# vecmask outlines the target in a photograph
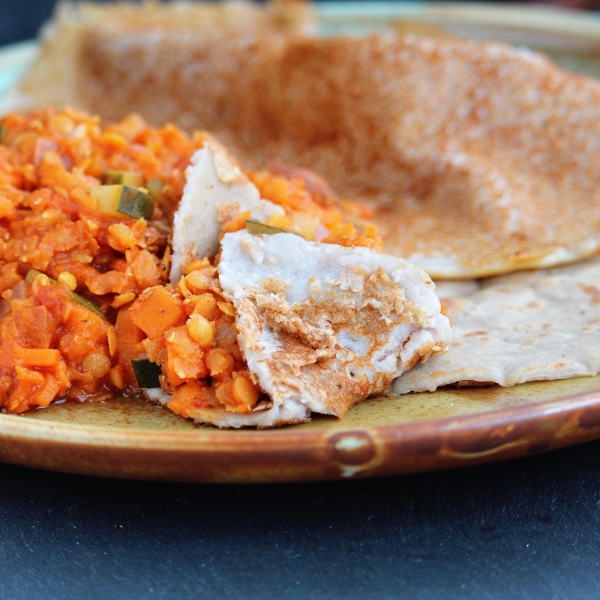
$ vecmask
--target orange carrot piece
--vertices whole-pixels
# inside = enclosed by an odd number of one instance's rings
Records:
[[[20,348],[15,350],[16,359],[21,366],[30,367],[49,367],[57,365],[62,359],[60,351],[56,349],[34,349]]]
[[[139,353],[137,346],[144,338],[144,333],[133,321],[130,314],[130,309],[126,306],[119,310],[115,324],[115,332],[117,339],[117,346],[121,354],[129,358],[134,358],[138,357]]]
[[[131,364],[131,359],[140,357],[140,353],[138,345],[144,338],[144,334],[142,330],[135,325],[130,315],[130,308],[127,306],[120,308],[115,325],[115,331],[119,356],[119,362],[122,366],[123,375],[126,382],[132,385],[138,385]]]
[[[156,286],[146,290],[133,304],[130,308],[130,314],[131,318],[136,325],[145,332],[148,337],[152,339],[162,334],[170,327],[179,321],[185,319],[185,313],[183,309],[182,302],[174,297],[164,288],[164,287]]]

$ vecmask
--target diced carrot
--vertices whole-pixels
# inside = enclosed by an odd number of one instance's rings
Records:
[[[124,380],[132,385],[137,385],[136,380],[131,363],[131,359],[139,357],[140,355],[139,345],[144,338],[144,333],[133,321],[130,314],[130,307],[126,306],[120,309],[118,313],[115,325],[115,331],[119,355],[119,362],[122,366]]]
[[[16,360],[21,366],[30,367],[51,367],[57,365],[62,360],[60,351],[56,349],[39,349],[15,348],[15,356]]]
[[[157,286],[148,289],[136,300],[130,308],[130,315],[132,320],[138,327],[144,331],[149,338],[156,338],[180,320],[184,320],[186,315],[183,309],[182,302],[169,293],[164,287]]]

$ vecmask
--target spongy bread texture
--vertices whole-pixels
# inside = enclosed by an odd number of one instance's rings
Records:
[[[532,272],[517,273],[479,282],[464,283],[463,288],[440,286],[440,295],[453,326],[453,341],[447,353],[434,357],[426,364],[418,366],[393,382],[393,393],[402,394],[413,391],[432,391],[441,386],[452,384],[466,385],[495,383],[505,387],[529,381],[562,379],[599,374],[600,367],[600,258],[595,258],[576,265]]]
[[[265,91],[270,139],[258,146],[260,152],[324,172],[334,188],[343,195],[373,201],[380,207],[375,216],[386,252],[404,257],[436,277],[463,278],[562,264],[600,251],[600,179],[596,165],[600,157],[600,82],[564,72],[538,53],[494,43],[478,43],[465,40],[375,36],[364,39],[301,40],[289,45]],[[243,159],[251,159],[249,146]]]
[[[263,27],[206,27],[200,36],[189,27],[130,19],[125,25],[96,13],[96,18],[77,21],[77,41],[68,61],[58,53],[50,63],[72,65],[49,82],[71,102],[112,119],[136,109],[158,125],[170,119],[186,127],[208,128],[233,147],[247,167],[257,167],[273,157],[321,171],[341,196],[363,198],[382,208],[375,214],[386,252],[406,258],[436,277],[460,278],[491,275],[522,269],[556,265],[592,255],[600,251],[600,188],[596,165],[600,158],[600,82],[564,72],[539,54],[495,43],[479,43],[458,39],[406,36],[374,36],[366,38],[305,39],[274,28],[267,36]],[[42,69],[35,69],[20,91],[46,98]],[[68,33],[73,22],[65,19],[57,28],[53,41],[61,39],[61,26]]]
[[[258,425],[267,426],[308,420],[312,411],[342,417],[351,406],[370,396],[386,392],[393,378],[447,348],[451,335],[448,319],[442,315],[434,284],[426,274],[401,259],[376,253],[366,248],[346,248],[334,245],[313,243],[293,234],[255,235],[242,231],[224,236],[219,264],[219,277],[224,293],[235,306],[239,342],[251,372],[271,399],[272,405],[268,410],[251,415],[225,414],[218,424],[222,426]]]
[[[138,42],[145,44],[146,50],[137,55],[141,62],[134,66],[125,56],[121,56],[121,65],[129,69],[128,78],[141,93],[151,92],[147,86],[158,81],[170,49],[163,43],[168,39],[172,41],[181,40],[179,48],[187,54],[191,72],[199,67],[191,65],[198,57],[194,51],[199,46],[206,50],[219,39],[231,41],[234,48],[248,47],[261,38],[280,44],[282,36],[307,34],[314,29],[314,20],[309,2],[277,2],[262,4],[248,0],[223,0],[192,2],[185,0],[165,2],[132,2],[125,0],[103,3],[95,1],[60,0],[56,5],[52,20],[44,25],[40,34],[41,53],[33,66],[19,83],[0,103],[0,112],[71,106],[85,109],[98,91],[109,98],[116,92],[115,103],[126,98],[115,88],[102,90],[102,85],[95,86],[95,74],[90,72],[85,56],[88,43],[91,49],[100,40],[110,38],[115,44],[117,53],[130,50],[135,53]],[[158,113],[162,110],[161,124],[175,116],[164,112],[167,90],[160,90]],[[107,64],[108,73],[119,67]],[[201,106],[196,98],[189,98],[189,102]],[[152,98],[146,98],[148,107],[152,106]],[[179,73],[184,79],[190,71]],[[152,70],[158,76],[154,80]],[[177,103],[183,98],[177,95]],[[235,60],[232,68],[238,67]]]
[[[253,218],[266,221],[272,214],[283,214],[283,209],[271,202],[260,198],[259,190],[231,160],[224,149],[216,142],[205,142],[204,146],[195,152],[186,171],[186,182],[181,200],[174,216],[173,229],[173,255],[171,265],[170,278],[172,283],[177,283],[184,267],[195,259],[214,256],[218,252],[220,225],[218,219],[218,207],[228,204],[235,205],[241,210],[250,212]]]

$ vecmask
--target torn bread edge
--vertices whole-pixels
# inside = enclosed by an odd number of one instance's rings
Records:
[[[174,216],[173,227],[173,252],[170,276],[171,283],[177,283],[182,275],[182,270],[195,259],[214,256],[218,252],[220,227],[218,216],[219,207],[226,204],[239,205],[240,209],[250,211],[253,218],[267,221],[271,215],[285,213],[281,207],[267,200],[261,199],[259,190],[233,162],[223,147],[217,141],[211,141],[195,152],[186,171],[186,182],[181,200]]]
[[[198,409],[189,413],[195,421],[225,427],[253,426],[262,428],[309,421],[312,412],[342,417],[350,407],[370,396],[386,393],[393,379],[448,347],[451,337],[449,319],[443,315],[433,282],[423,271],[401,259],[362,248],[353,248],[309,242],[294,234],[253,235],[245,230],[223,236],[219,271],[220,283],[226,297],[234,304],[239,343],[255,382],[269,395],[271,402],[250,413],[229,412],[223,408]],[[167,405],[171,397],[161,389],[149,389],[146,393],[151,400]]]

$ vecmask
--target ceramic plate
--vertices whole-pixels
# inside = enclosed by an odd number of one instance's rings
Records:
[[[321,416],[304,425],[261,431],[224,431],[196,426],[140,400],[116,399],[107,403],[61,404],[20,416],[0,415],[0,460],[22,465],[102,476],[178,481],[231,482],[300,481],[399,474],[499,460],[561,447],[600,437],[600,376],[563,381],[531,383],[510,388],[451,389],[392,398],[373,398],[350,410],[342,421]],[[600,74],[600,20],[596,16],[545,9],[483,7],[478,5],[348,4],[320,4],[324,33],[354,32],[442,25],[456,34],[503,40],[544,50],[563,66],[590,74]],[[0,50],[0,93],[7,89],[34,58],[37,51],[35,44],[27,43]]]

